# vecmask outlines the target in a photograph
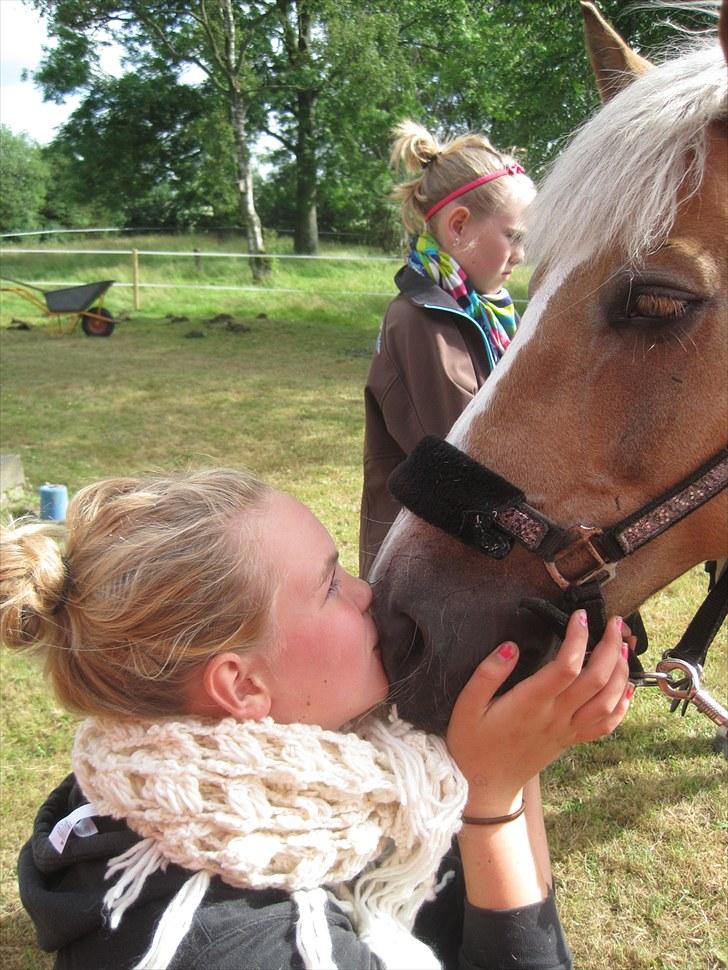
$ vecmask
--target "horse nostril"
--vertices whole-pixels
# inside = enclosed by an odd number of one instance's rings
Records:
[[[425,648],[425,637],[415,621],[405,611],[395,610],[388,610],[384,613],[374,613],[380,635],[380,646],[384,667],[388,677],[392,683],[401,679],[421,663]]]
[[[426,646],[424,633],[414,620],[408,617],[412,630],[406,650],[402,661],[410,668],[417,666],[424,656]]]

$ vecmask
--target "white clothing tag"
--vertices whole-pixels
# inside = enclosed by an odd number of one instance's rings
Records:
[[[49,841],[59,854],[62,854],[67,841],[72,832],[79,837],[85,838],[99,832],[91,817],[95,815],[99,816],[99,812],[91,802],[79,807],[64,818],[58,821],[49,835]]]

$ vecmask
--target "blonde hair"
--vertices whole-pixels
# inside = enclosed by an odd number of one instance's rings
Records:
[[[416,177],[398,184],[392,191],[392,198],[400,202],[403,223],[409,233],[419,233],[425,224],[425,216],[431,207],[455,190],[480,177],[515,163],[514,157],[495,149],[483,134],[471,133],[440,142],[425,128],[412,120],[405,120],[395,126],[392,131],[394,138],[389,165],[395,170],[402,168],[407,172],[417,172]],[[464,194],[462,198],[474,214],[486,216],[496,212],[506,204],[511,188],[509,184],[513,178],[531,180],[524,174],[491,181]],[[432,221],[436,227],[437,214]]]
[[[573,267],[591,260],[612,246],[620,246],[631,264],[661,247],[672,229],[680,206],[699,190],[706,173],[711,124],[724,121],[728,112],[728,89],[725,60],[720,44],[713,38],[698,38],[693,49],[648,70],[602,107],[592,119],[585,124],[555,162],[530,213],[528,242],[529,262]]]
[[[65,529],[51,523],[15,523],[1,530],[0,585],[0,640],[9,647],[39,651],[58,699],[69,709],[87,714],[156,715],[184,713],[183,683],[193,668],[223,649],[245,649],[257,644],[266,631],[274,590],[273,578],[255,553],[258,530],[255,519],[273,490],[246,472],[223,469],[161,477],[107,479],[84,488],[70,501]],[[55,540],[65,538],[64,548]]]

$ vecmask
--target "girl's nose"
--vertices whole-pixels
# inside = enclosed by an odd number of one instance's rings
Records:
[[[358,578],[352,577],[353,587],[353,591],[352,596],[358,607],[362,613],[366,612],[371,606],[373,595],[371,587],[365,580]]]

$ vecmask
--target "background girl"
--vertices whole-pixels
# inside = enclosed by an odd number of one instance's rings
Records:
[[[495,149],[482,134],[467,134],[440,144],[426,129],[410,120],[396,126],[390,164],[418,174],[395,188],[393,195],[401,201],[404,226],[413,237],[407,262],[394,279],[401,293],[389,306],[380,331],[365,390],[364,480],[360,532],[360,575],[366,577],[380,545],[400,508],[385,487],[390,473],[426,434],[445,435],[505,352],[517,327],[517,314],[505,285],[514,267],[522,261],[523,215],[536,189],[514,158]]]

